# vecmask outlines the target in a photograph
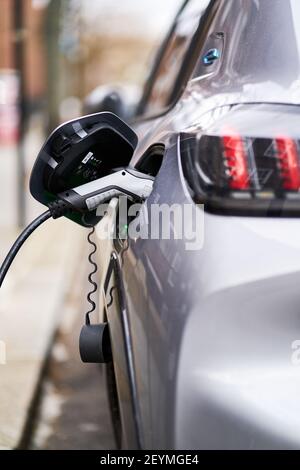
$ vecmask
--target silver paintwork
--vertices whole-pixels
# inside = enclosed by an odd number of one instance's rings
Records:
[[[292,342],[300,337],[300,219],[292,219],[218,216],[205,213],[205,238],[203,248],[196,252],[186,252],[184,240],[134,240],[124,254],[122,270],[131,335],[143,444],[144,448],[223,449],[300,448],[300,367],[292,363]],[[181,132],[202,132],[227,113],[230,106],[242,103],[279,103],[300,105],[299,0],[227,0],[220,2],[221,6],[209,28],[208,35],[215,31],[224,31],[225,46],[221,65],[216,74],[201,74],[200,58],[194,74],[176,105],[167,113],[135,125],[140,140],[131,163],[137,164],[147,149],[156,142],[163,142],[166,148],[164,160],[147,203],[193,203],[181,172],[178,136]],[[296,13],[297,24],[290,20],[290,6]],[[278,48],[278,55],[271,54],[275,40]],[[118,350],[117,337],[112,337],[114,348]],[[123,402],[122,390],[119,390],[121,407]],[[300,109],[297,116],[300,130]],[[264,50],[265,63],[260,53]]]

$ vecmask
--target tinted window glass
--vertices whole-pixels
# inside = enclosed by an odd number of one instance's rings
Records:
[[[159,112],[169,105],[171,96],[182,65],[183,60],[188,50],[194,35],[199,25],[201,15],[208,5],[211,0],[194,0],[189,2],[177,20],[174,30],[167,45],[156,73],[148,100],[144,109],[144,114],[154,114]]]

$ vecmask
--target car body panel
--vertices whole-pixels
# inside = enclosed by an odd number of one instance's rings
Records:
[[[246,370],[253,363],[254,371],[249,370],[249,375],[255,383],[255,366],[261,362],[262,371],[258,367],[256,387],[266,400],[273,380],[261,380],[264,363],[266,376],[275,374],[274,381],[279,380],[281,373],[291,377],[298,392],[300,385],[296,368],[291,364],[292,343],[296,340],[300,325],[298,309],[299,292],[298,285],[300,266],[300,220],[227,217],[204,214],[204,244],[202,250],[186,252],[184,240],[156,240],[138,241],[126,252],[124,270],[127,256],[134,259],[135,277],[125,282],[127,294],[134,306],[135,316],[144,318],[144,338],[148,332],[149,365],[150,369],[148,373],[149,387],[148,391],[151,410],[151,421],[144,421],[146,430],[152,429],[151,441],[146,440],[146,447],[155,448],[227,448],[227,438],[231,448],[258,448],[268,444],[278,447],[278,437],[269,431],[273,418],[269,417],[263,430],[264,438],[250,441],[247,432],[243,437],[237,422],[235,431],[226,430],[226,419],[222,432],[213,429],[204,440],[206,425],[200,434],[201,415],[198,411],[207,391],[205,387],[202,395],[202,381],[197,379],[198,373],[203,382],[214,369],[210,365],[213,358],[222,370],[223,361],[228,368],[227,375],[237,373],[244,363]],[[148,204],[158,193],[162,202],[191,202],[185,196],[180,179],[177,156],[168,153]],[[284,402],[281,395],[283,389],[275,385],[272,393],[273,407],[269,407],[268,412],[276,417],[279,408],[290,410],[293,396],[295,409],[299,409],[296,390],[288,399],[289,382],[286,386]],[[233,401],[224,402],[224,409],[219,409],[220,414],[229,412],[225,406],[236,406],[237,396]],[[222,402],[224,391],[221,387],[215,389],[216,398]],[[166,184],[166,174],[173,185],[173,192]],[[143,376],[146,372],[137,367],[136,374]],[[143,290],[143,295],[133,295],[139,289]],[[244,417],[237,414],[235,419],[243,421]],[[261,401],[256,391],[257,407]],[[246,417],[253,419],[253,409]],[[276,361],[280,370],[276,375]]]
[[[197,251],[186,250],[186,240],[141,239],[129,240],[128,246],[116,254],[120,264],[126,309],[115,313],[116,318],[126,312],[130,335],[122,339],[122,348],[118,352],[121,330],[115,335],[112,327],[112,343],[117,355],[127,347],[132,357],[134,397],[138,418],[141,447],[148,449],[233,449],[300,448],[299,415],[300,370],[292,362],[293,342],[298,339],[300,328],[299,300],[300,248],[300,219],[241,217],[214,215],[197,208],[203,215],[199,228],[203,233],[203,243]],[[182,173],[179,140],[182,133],[201,133],[237,105],[244,103],[279,103],[299,105],[299,54],[294,55],[299,35],[289,20],[278,26],[278,19],[290,14],[289,5],[298,9],[296,1],[271,0],[216,0],[217,9],[206,33],[207,41],[216,33],[223,33],[224,43],[220,66],[211,73],[202,71],[201,59],[208,43],[204,41],[199,47],[199,60],[194,63],[194,72],[175,104],[160,115],[137,120],[134,127],[139,139],[131,164],[137,165],[151,146],[161,143],[165,146],[165,155],[152,192],[145,205],[160,204],[194,205]],[[251,27],[253,14],[265,21],[270,15],[268,8],[277,13],[261,38],[257,37],[257,29]],[[290,46],[287,52],[278,43],[279,56],[270,54],[272,37]],[[265,56],[257,53],[262,43]],[[124,397],[119,390],[121,407]],[[292,61],[293,67],[285,66]]]

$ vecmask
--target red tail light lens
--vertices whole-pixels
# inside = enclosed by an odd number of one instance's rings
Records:
[[[298,144],[293,139],[281,137],[276,139],[276,143],[278,155],[278,163],[280,168],[282,180],[282,184],[283,188],[287,190],[298,191],[300,187],[300,168],[299,163]]]
[[[224,162],[229,180],[229,187],[232,189],[242,190],[249,189],[249,176],[247,160],[247,156],[245,146],[243,140],[240,136],[232,134],[223,137],[223,156],[226,162]]]

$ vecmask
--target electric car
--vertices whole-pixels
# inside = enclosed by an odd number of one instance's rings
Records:
[[[131,124],[138,136],[138,143],[131,161],[132,166],[155,177],[153,190],[145,204],[148,208],[153,204],[204,205],[203,219],[196,229],[203,232],[201,248],[188,250],[184,239],[143,238],[97,241],[101,280],[101,321],[108,321],[113,361],[107,365],[109,395],[119,441],[123,447],[153,449],[283,449],[300,447],[300,370],[297,356],[300,334],[300,177],[299,154],[300,118],[300,5],[298,0],[191,0],[184,3],[158,53]],[[112,225],[117,223],[118,200],[113,199],[106,217]],[[104,219],[98,225],[100,232]]]
[[[183,4],[158,53],[140,101],[130,117],[130,127],[110,112],[92,114],[66,123],[53,132],[40,152],[32,173],[30,186],[32,195],[50,209],[32,223],[12,249],[13,255],[31,231],[51,215],[55,218],[64,215],[86,227],[96,227],[96,251],[90,255],[96,277],[96,266],[91,256],[98,256],[98,321],[92,301],[80,339],[81,358],[86,362],[105,362],[108,392],[118,444],[123,448],[162,449],[283,449],[300,447],[300,67],[300,0],[189,0]],[[113,106],[130,114],[124,102],[113,99]],[[10,254],[0,271],[1,281],[12,260]]]

